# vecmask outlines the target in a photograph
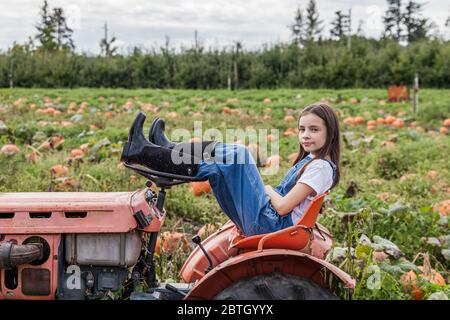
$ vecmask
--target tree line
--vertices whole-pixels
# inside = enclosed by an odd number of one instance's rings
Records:
[[[450,42],[429,35],[435,26],[432,21],[422,15],[423,5],[414,1],[388,0],[388,8],[383,16],[384,32],[380,39],[367,38],[359,29],[356,33],[351,31],[351,11],[337,10],[327,37],[314,0],[309,0],[305,11],[298,7],[294,15],[294,22],[288,26],[292,33],[292,42],[265,44],[255,50],[247,50],[242,42],[236,41],[233,46],[220,48],[206,47],[196,40],[192,46],[175,49],[167,36],[164,45],[147,49],[135,47],[127,54],[117,54],[116,37],[109,38],[107,23],[104,27],[104,36],[99,42],[101,54],[95,56],[84,53],[76,53],[72,38],[73,30],[69,28],[62,8],[50,9],[46,0],[41,7],[40,21],[36,26],[36,35],[23,44],[15,44],[5,52],[0,53],[0,87],[112,87],[135,88],[178,88],[201,89],[224,88],[236,89],[294,87],[313,88],[383,87],[395,83],[411,84],[415,72],[419,73],[421,85],[427,87],[450,87]]]

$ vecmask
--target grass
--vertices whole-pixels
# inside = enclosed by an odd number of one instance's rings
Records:
[[[450,238],[448,219],[431,210],[435,204],[450,198],[449,135],[438,134],[443,120],[450,117],[450,90],[423,89],[420,94],[419,113],[413,113],[410,103],[382,103],[387,91],[378,89],[362,90],[254,90],[231,92],[227,91],[75,89],[69,90],[20,89],[0,89],[0,146],[11,143],[18,145],[21,151],[14,156],[0,155],[0,192],[33,191],[129,191],[144,187],[146,181],[118,164],[121,148],[127,137],[129,127],[137,111],[141,109],[148,115],[145,131],[155,116],[165,117],[168,136],[178,127],[192,131],[194,121],[203,120],[203,129],[216,128],[224,134],[228,128],[280,129],[279,153],[284,159],[277,174],[263,177],[264,183],[276,186],[289,167],[287,156],[297,150],[297,137],[283,137],[284,130],[296,124],[284,122],[285,115],[292,114],[295,118],[303,107],[319,100],[330,101],[337,111],[341,121],[346,117],[361,115],[367,120],[393,115],[406,120],[403,128],[381,125],[369,132],[365,126],[348,126],[341,123],[343,141],[341,182],[331,193],[326,202],[326,209],[319,221],[333,232],[335,249],[350,248],[345,255],[332,261],[356,278],[358,285],[353,295],[354,299],[411,299],[400,280],[402,275],[422,262],[414,259],[419,253],[429,253],[432,267],[441,273],[448,282],[450,264],[442,252],[450,246],[450,240],[437,243],[434,239]],[[166,201],[168,216],[163,231],[173,230],[194,234],[206,223],[222,224],[227,220],[212,194],[195,198],[188,190],[188,184],[169,189]],[[160,278],[178,280],[178,271],[189,252],[178,251],[169,256],[162,254],[158,261],[158,274]],[[373,251],[389,251],[363,242],[366,236],[372,243],[377,236],[393,242],[403,254],[397,257],[388,253],[388,260],[374,261]],[[53,135],[62,135],[66,141],[56,149],[40,149],[40,158],[33,163],[25,157]],[[78,181],[76,185],[63,185],[50,174],[49,169],[56,164],[65,164],[69,169],[68,178]],[[427,298],[436,291],[442,291],[449,295],[449,286],[439,287],[425,282],[422,286]],[[82,159],[70,160],[70,151],[88,143],[89,151]],[[76,112],[83,101],[89,105],[82,113],[69,113],[70,102],[76,103]],[[50,106],[62,112],[56,116],[35,112]],[[240,113],[226,114],[221,111],[225,108],[240,109]],[[180,118],[168,119],[169,112],[177,112]],[[428,177],[431,170],[438,172],[436,177]],[[71,125],[63,126],[61,121],[70,121]],[[351,103],[351,98],[359,99],[359,103]],[[270,98],[271,102],[263,103],[264,98]],[[338,97],[344,100],[335,104]],[[393,142],[390,148],[386,141]]]

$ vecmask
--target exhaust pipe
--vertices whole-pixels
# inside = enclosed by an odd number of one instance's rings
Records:
[[[0,269],[3,268],[7,269],[12,268],[16,266],[24,264],[29,263],[41,257],[42,245],[38,244],[25,244],[19,245],[9,242],[0,242]]]

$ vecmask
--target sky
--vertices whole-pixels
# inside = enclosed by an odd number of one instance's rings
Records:
[[[197,30],[199,41],[206,46],[220,47],[231,46],[234,41],[241,41],[246,49],[255,49],[266,43],[290,41],[291,33],[287,25],[292,24],[297,6],[305,9],[309,0],[200,0],[73,0],[69,1],[57,0],[48,0],[50,8],[63,7],[70,27],[74,30],[73,37],[77,51],[97,54],[100,50],[99,43],[104,34],[103,23],[108,22],[109,33],[117,38],[116,44],[122,53],[137,45],[147,48],[162,46],[165,42],[165,36],[169,36],[171,45],[175,47],[190,46],[194,41],[195,30]],[[387,7],[386,0],[369,0],[365,1],[347,0],[316,0],[320,19],[324,21],[324,36],[329,36],[330,23],[336,10],[347,12],[351,8],[352,16],[352,29],[356,32],[360,23],[365,36],[378,38],[383,30],[382,17]],[[35,26],[39,21],[39,13],[43,0],[0,0],[0,50],[7,50],[14,42],[23,43],[36,34]],[[450,2],[446,0],[429,0],[424,7],[424,15],[432,20],[446,39],[450,39],[450,28],[445,28],[445,21],[450,15]]]

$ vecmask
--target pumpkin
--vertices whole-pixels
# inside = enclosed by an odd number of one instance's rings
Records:
[[[268,135],[267,136],[267,141],[272,142],[278,139],[277,138],[275,135],[271,134],[270,134]]]
[[[156,255],[160,255],[162,249],[164,253],[169,254],[180,247],[183,252],[188,252],[190,248],[189,243],[187,239],[187,235],[184,233],[168,231],[163,233],[157,238],[155,250]]]
[[[273,155],[268,158],[265,165],[267,167],[271,167],[275,165],[279,165],[282,161],[283,160],[281,156],[279,155]]]
[[[353,117],[348,117],[343,120],[344,124],[349,125],[354,125],[355,123],[355,121]]]
[[[113,117],[113,113],[110,111],[104,113],[104,117],[107,119],[111,119]]]
[[[450,214],[450,199],[448,199],[435,204],[432,209],[433,212],[438,212],[440,215],[445,216],[449,216]]]
[[[367,122],[367,126],[376,126],[377,125],[377,121],[375,120],[370,120]]]
[[[385,123],[388,124],[393,124],[396,119],[394,116],[387,116],[385,119]]]
[[[16,154],[20,152],[20,151],[19,147],[14,144],[6,144],[0,149],[0,153],[11,156]]]
[[[269,115],[264,115],[263,118],[263,120],[267,121],[271,120],[271,116]]]
[[[361,116],[356,116],[354,119],[354,123],[358,125],[361,124],[363,124],[365,121],[363,117]]]
[[[263,101],[264,104],[269,104],[273,101],[269,98],[265,98]]]
[[[82,157],[84,156],[84,152],[80,149],[73,149],[71,152],[71,157],[73,158]]]
[[[374,131],[376,127],[372,125],[368,125],[367,128],[368,131]]]
[[[232,112],[231,108],[227,107],[224,107],[223,109],[223,113],[226,114],[231,114]]]
[[[54,149],[61,145],[65,140],[63,136],[59,135],[55,136],[52,136],[49,140],[49,142],[52,148],[54,148]]]
[[[350,103],[354,105],[355,105],[359,103],[359,100],[355,98],[350,98]]]
[[[36,162],[40,157],[40,156],[39,152],[35,151],[30,152],[32,153],[26,155],[26,159],[31,162]]]
[[[192,182],[190,185],[189,191],[195,196],[199,196],[203,194],[206,194],[211,192],[211,187],[208,181],[199,181],[197,182]]]
[[[264,113],[271,113],[272,111],[272,109],[270,108],[265,108],[264,111]]]
[[[198,236],[203,239],[206,235],[206,237],[215,232],[216,230],[216,226],[213,224],[207,224],[203,226],[202,226],[197,233]]]
[[[404,121],[401,119],[397,119],[391,124],[395,127],[400,128],[404,127]]]
[[[437,178],[439,174],[437,171],[431,170],[426,173],[426,178],[433,180]]]
[[[405,288],[411,295],[414,300],[422,300],[424,296],[424,291],[418,286],[418,281],[425,281],[440,286],[445,286],[446,284],[445,280],[440,273],[433,269],[428,269],[428,272],[426,267],[419,266],[418,268],[422,271],[418,276],[413,270],[411,270],[401,276],[400,280]]]
[[[447,127],[450,126],[450,118],[446,119],[443,121],[443,126]]]
[[[173,111],[174,112],[170,112],[167,114],[168,118],[173,119],[171,120],[179,119],[180,117],[180,116],[177,112]]]
[[[440,133],[440,134],[444,135],[448,134],[448,130],[447,127],[440,127],[439,131]]]
[[[284,117],[284,121],[287,122],[293,122],[295,121],[295,117],[291,115],[288,115]]]
[[[67,175],[69,170],[67,167],[60,164],[54,166],[50,169],[50,173],[53,175],[60,177],[65,176]]]
[[[385,119],[380,117],[378,119],[377,117],[377,121],[376,119],[377,124],[385,124]]]

